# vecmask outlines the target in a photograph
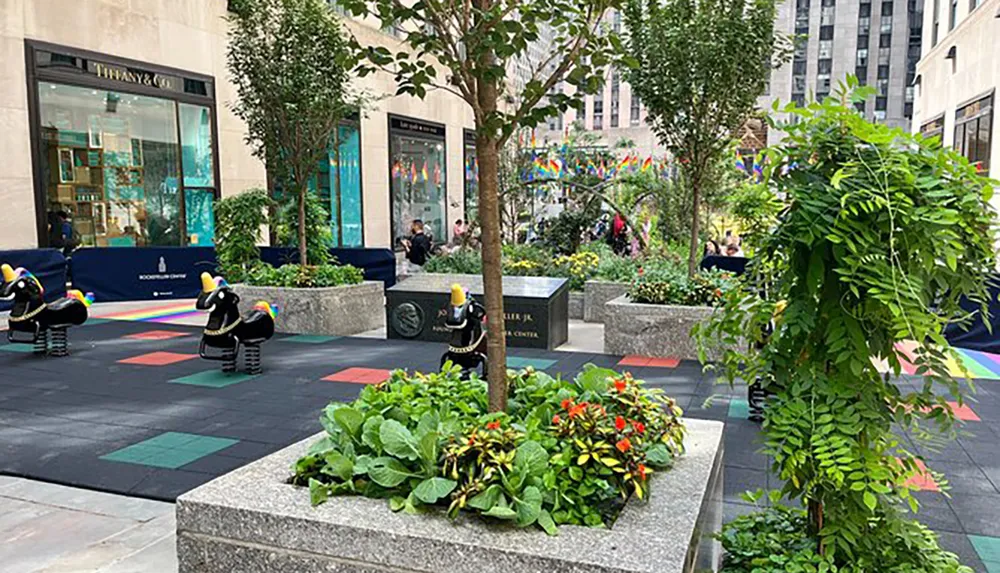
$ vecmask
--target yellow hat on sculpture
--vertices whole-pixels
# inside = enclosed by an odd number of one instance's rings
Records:
[[[3,281],[6,282],[13,282],[17,277],[12,267],[8,264],[4,264],[0,267],[0,271],[2,271]]]
[[[207,293],[211,292],[216,289],[216,284],[211,275],[207,272],[203,272],[201,275],[201,280],[203,292]]]
[[[466,297],[464,289],[458,284],[453,284],[451,288],[451,306],[460,306],[466,303]]]

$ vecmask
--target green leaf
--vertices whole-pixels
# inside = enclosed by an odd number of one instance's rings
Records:
[[[467,505],[472,508],[487,512],[491,510],[497,503],[502,491],[501,486],[494,484],[470,499]]]
[[[323,472],[336,477],[343,481],[349,480],[353,477],[354,463],[346,456],[336,451],[331,451],[326,454],[324,458],[326,465],[323,469]]]
[[[316,506],[321,504],[327,500],[329,495],[327,486],[315,479],[310,479],[308,483],[310,495],[310,501],[313,506]]]
[[[655,468],[663,468],[671,466],[673,462],[673,457],[666,445],[657,442],[646,450],[646,460],[649,465]]]
[[[353,437],[358,437],[361,426],[364,420],[362,414],[353,408],[348,407],[344,407],[336,410],[333,415],[334,419],[341,428],[348,434]]]
[[[403,510],[406,504],[406,498],[399,496],[394,496],[389,499],[389,506],[391,511],[396,512]]]
[[[457,487],[457,482],[449,479],[438,477],[434,477],[425,480],[418,485],[413,491],[416,498],[427,504],[432,504],[451,493]]]
[[[336,443],[332,440],[330,436],[325,436],[310,446],[306,455],[324,454],[331,450],[336,449]]]
[[[524,527],[530,525],[535,522],[538,518],[542,509],[542,495],[539,489],[534,486],[529,486],[524,490],[519,498],[515,498],[515,505],[518,525]]]
[[[614,371],[606,368],[600,368],[588,363],[585,367],[584,371],[577,376],[575,380],[576,384],[584,391],[598,393],[605,393],[608,389],[611,379],[615,378],[619,375]]]
[[[557,527],[550,513],[546,510],[542,510],[538,516],[537,522],[548,535],[553,536],[557,536],[559,532]]]
[[[497,503],[489,510],[483,513],[482,515],[499,519],[510,520],[517,518],[518,514],[512,509],[508,505],[505,497],[501,495],[499,498]]]
[[[877,499],[875,495],[870,491],[865,491],[863,495],[863,500],[865,505],[867,506],[869,510],[874,511],[877,505]]]
[[[428,466],[437,466],[438,458],[438,435],[435,431],[424,434],[419,443],[420,457],[423,462]]]
[[[354,461],[353,473],[355,476],[367,474],[373,458],[371,456],[363,454],[357,457]]]
[[[548,454],[544,448],[536,442],[530,440],[521,444],[516,450],[514,462],[514,468],[526,477],[534,477],[539,476],[546,470],[548,463]]]
[[[575,465],[570,467],[568,471],[571,479],[575,481],[579,481],[583,479],[583,469]]]
[[[366,445],[378,454],[383,453],[383,448],[379,433],[381,425],[384,421],[384,417],[376,415],[365,420],[362,431],[362,443]]]
[[[368,474],[375,483],[383,487],[392,488],[397,486],[408,478],[417,476],[409,471],[400,461],[394,458],[386,457],[380,457],[373,460],[369,467]]]
[[[409,430],[396,420],[389,419],[383,422],[380,427],[379,436],[385,452],[393,456],[409,460],[416,460],[420,458],[419,444]]]

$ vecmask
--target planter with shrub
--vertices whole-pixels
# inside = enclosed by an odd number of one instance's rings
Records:
[[[704,272],[689,278],[683,274],[668,272],[646,272],[630,286],[627,293],[606,303],[604,310],[604,352],[611,354],[634,354],[646,356],[668,356],[681,359],[695,360],[699,358],[697,345],[691,334],[692,328],[708,319],[734,280],[728,273]]]
[[[325,265],[310,267],[286,265],[276,268],[262,264],[250,272],[245,283],[234,285],[233,289],[240,298],[241,311],[251,308],[257,300],[267,300],[281,309],[276,325],[277,332],[322,335],[352,335],[384,327],[384,289],[382,281],[364,281],[362,270],[350,265]]]
[[[181,571],[281,570],[304,572],[336,570],[470,573],[483,571],[678,572],[717,568],[718,544],[710,536],[721,524],[721,423],[680,419],[675,402],[626,375],[590,366],[572,382],[528,370],[513,377],[507,413],[488,413],[487,388],[481,380],[460,381],[458,369],[447,367],[440,373],[408,375],[398,370],[384,385],[366,387],[354,403],[328,405],[321,418],[326,433],[281,451],[182,496],[178,501],[178,555]]]

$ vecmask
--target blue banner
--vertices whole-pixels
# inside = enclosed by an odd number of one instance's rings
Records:
[[[84,248],[73,253],[70,266],[74,288],[86,292],[94,292],[96,302],[196,298],[201,291],[200,272],[214,272],[216,265],[215,250],[211,247],[143,247],[139,248]]]
[[[1000,297],[1000,275],[993,275],[987,282],[989,294],[988,315],[989,328],[983,321],[980,306],[976,303],[964,298],[960,300],[960,307],[973,315],[971,322],[965,325],[950,324],[945,328],[944,335],[952,346],[989,353],[1000,354]]]
[[[67,269],[67,261],[59,249],[29,249],[27,250],[18,250],[0,251],[0,264],[7,264],[16,269],[22,267],[37,277],[42,284],[46,301],[50,302],[66,296]],[[0,301],[0,311],[8,311],[12,308],[12,303]]]

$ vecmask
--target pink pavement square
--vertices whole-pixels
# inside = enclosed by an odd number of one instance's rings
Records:
[[[378,384],[388,379],[391,373],[390,370],[355,367],[351,367],[328,376],[321,379],[327,381],[366,384]]]
[[[187,333],[164,330],[151,330],[144,332],[138,333],[125,336],[124,338],[142,340],[150,340],[154,341],[161,340],[167,340],[180,337],[191,336]]]
[[[118,363],[125,364],[153,366],[164,366],[192,359],[197,358],[198,354],[185,354],[159,351],[140,355],[127,359],[119,360]]]

